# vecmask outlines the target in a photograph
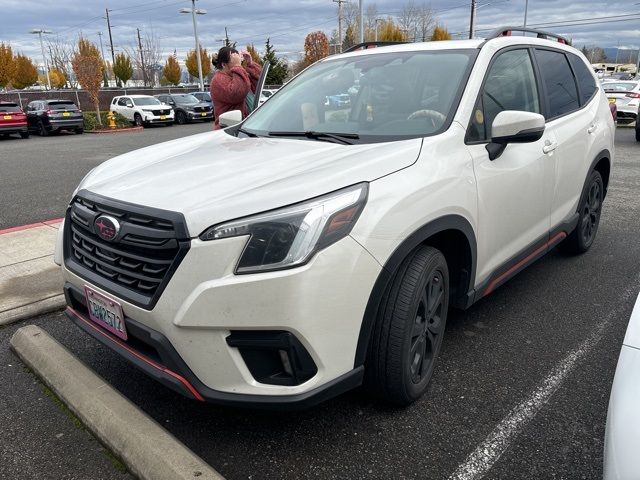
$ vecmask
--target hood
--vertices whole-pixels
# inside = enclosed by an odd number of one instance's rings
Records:
[[[215,131],[191,136],[133,151],[105,162],[88,174],[79,187],[110,198],[166,210],[180,212],[185,216],[190,236],[195,237],[211,225],[292,204],[364,181],[371,181],[413,164],[417,160],[423,139],[414,139],[397,142],[356,145],[342,145],[321,141],[276,138],[237,138],[222,131]]]

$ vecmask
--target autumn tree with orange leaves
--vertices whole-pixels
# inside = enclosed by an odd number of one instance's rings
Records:
[[[78,48],[72,59],[72,68],[80,85],[86,90],[91,100],[94,104],[98,123],[102,126],[99,109],[99,93],[103,78],[103,63],[96,46],[89,41],[81,37],[78,43]]]
[[[304,62],[305,66],[311,65],[317,61],[328,56],[329,54],[329,42],[326,34],[320,31],[309,33],[305,38],[304,43],[304,49],[305,53],[304,58]]]

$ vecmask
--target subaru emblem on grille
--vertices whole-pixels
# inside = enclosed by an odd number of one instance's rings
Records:
[[[113,241],[117,236],[120,230],[120,225],[117,219],[107,215],[101,215],[95,220],[94,225],[94,229],[96,234],[102,239],[108,241]]]

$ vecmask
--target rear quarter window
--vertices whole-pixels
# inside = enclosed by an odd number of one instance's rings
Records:
[[[548,111],[546,117],[548,119],[552,119],[579,109],[580,105],[576,82],[566,57],[564,53],[557,51],[536,49],[536,57],[545,87],[548,101]]]
[[[580,91],[580,99],[582,105],[588,103],[598,89],[596,82],[591,71],[579,56],[572,54],[568,54],[568,57],[573,68],[577,79]]]

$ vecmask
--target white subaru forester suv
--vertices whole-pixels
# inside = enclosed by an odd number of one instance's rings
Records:
[[[219,130],[183,138],[118,156],[89,172],[72,196],[55,254],[63,270],[68,317],[82,329],[167,386],[196,400],[250,406],[309,406],[363,384],[387,401],[406,406],[425,392],[441,345],[449,308],[466,309],[558,244],[571,253],[586,252],[595,239],[614,154],[614,127],[607,100],[584,56],[560,37],[534,31],[537,37],[512,35],[508,27],[483,40],[412,43],[364,49],[325,58],[299,74],[241,123]],[[351,100],[340,106],[326,106],[327,96],[348,94]]]

